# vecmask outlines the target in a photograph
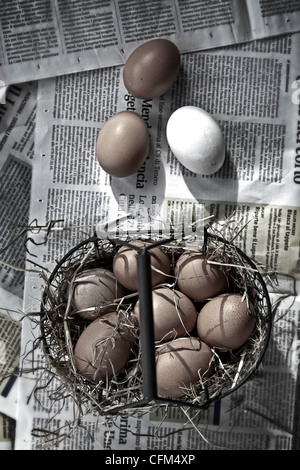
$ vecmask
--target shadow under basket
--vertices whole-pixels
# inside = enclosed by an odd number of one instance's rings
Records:
[[[183,252],[183,244],[174,240],[153,241],[143,249],[132,246],[137,252],[137,261],[139,285],[138,292],[125,296],[116,308],[125,326],[132,336],[132,357],[124,369],[110,379],[94,382],[82,376],[76,369],[74,358],[74,348],[80,335],[87,325],[87,321],[72,312],[69,307],[68,296],[69,287],[74,274],[88,268],[97,267],[112,270],[113,258],[120,247],[131,241],[100,239],[96,236],[89,238],[76,246],[66,254],[56,266],[46,283],[42,298],[40,323],[42,343],[45,353],[66,391],[80,405],[89,404],[101,414],[114,414],[129,409],[133,411],[153,406],[162,405],[193,407],[204,409],[209,407],[212,403],[234,392],[246,382],[257,370],[268,346],[271,331],[272,317],[271,305],[266,285],[255,263],[238,248],[221,237],[205,230],[205,242],[201,251],[206,253],[207,259],[216,261],[224,266],[231,284],[231,291],[248,297],[256,311],[256,327],[246,344],[237,350],[225,352],[214,351],[214,373],[197,387],[178,399],[160,397],[157,392],[155,352],[157,345],[154,340],[151,273],[149,249],[158,246],[169,256],[171,268],[171,282],[176,261]],[[140,324],[138,329],[132,322],[132,308],[138,298],[140,305]]]

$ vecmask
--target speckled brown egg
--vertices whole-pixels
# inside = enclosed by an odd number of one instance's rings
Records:
[[[211,297],[213,297],[225,291],[227,287],[227,278],[225,272],[221,266],[208,263],[206,255],[200,252],[187,251],[182,254],[177,261],[175,268],[175,274],[177,281],[177,288],[187,295],[193,300],[198,301],[203,301]]]
[[[176,338],[185,336],[192,331],[196,324],[197,316],[197,311],[195,306],[191,300],[186,295],[179,291],[166,287],[161,287],[159,288],[155,288],[152,292],[153,315],[154,327],[154,336],[156,341],[169,341]],[[139,302],[138,300],[134,308],[134,314],[136,317],[139,325],[140,312],[139,309]]]
[[[110,118],[103,126],[98,135],[96,146],[96,153],[100,165],[109,175],[120,178],[129,176],[140,169],[148,155],[149,149],[149,134],[147,125],[140,115],[132,111],[121,111]]]
[[[222,350],[230,350],[237,349],[245,343],[253,332],[256,324],[255,310],[252,304],[247,302],[241,294],[227,293],[218,296],[208,301],[199,312],[197,322],[197,331],[199,338],[210,346]]]
[[[125,367],[131,356],[132,341],[130,336],[121,325],[117,312],[111,312],[100,317],[89,324],[79,337],[74,350],[75,361],[78,372],[89,380],[97,382],[111,378]]]
[[[179,338],[157,348],[156,353],[156,367],[157,391],[159,396],[176,398],[186,395],[190,389],[197,389],[200,384],[200,380],[210,377],[213,371],[213,354],[208,345],[193,336],[186,338]]]
[[[130,93],[137,98],[142,99],[153,99],[165,93],[173,84],[178,74],[180,65],[180,54],[176,45],[172,41],[161,38],[151,40],[143,44],[135,49],[128,58],[123,69],[123,79],[125,86]]]
[[[129,290],[134,291],[138,290],[137,258],[137,251],[133,248],[123,245],[118,251],[114,257],[113,262],[113,272],[120,284]],[[166,281],[170,272],[170,262],[168,257],[158,245],[157,247],[151,248],[148,252],[150,256],[152,280],[152,287]],[[135,240],[130,243],[140,247],[148,246],[150,243],[145,241]]]
[[[93,320],[100,315],[115,310],[121,298],[126,294],[126,290],[119,284],[112,271],[102,268],[91,268],[83,271],[75,278],[73,286],[74,286],[72,301],[72,308],[77,311],[80,316],[87,320]]]

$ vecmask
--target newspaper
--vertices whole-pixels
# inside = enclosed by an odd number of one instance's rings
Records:
[[[37,92],[37,82],[13,85],[7,91],[5,104],[0,105],[0,150],[1,154],[0,167],[0,191],[1,209],[0,222],[1,226],[0,241],[0,373],[1,380],[0,387],[0,410],[12,418],[16,419],[17,386],[18,364],[19,358],[23,309],[23,299],[27,253],[25,243],[27,232],[24,228],[28,225],[34,140],[34,134]]]
[[[9,417],[1,413],[0,414],[0,450],[12,450],[13,448],[14,428],[14,424],[13,420]]]
[[[257,39],[274,35],[299,31],[300,15],[298,2],[271,2],[267,0],[234,0],[218,1],[157,0],[149,2],[137,0],[57,0],[37,0],[29,2],[2,0],[0,22],[0,86],[4,87],[12,84],[80,71],[95,69],[107,66],[122,64],[128,55],[138,44],[154,37],[167,37],[177,43],[181,52],[205,49]]]
[[[16,448],[36,449],[44,446],[77,449],[160,449],[282,449],[299,448],[298,407],[299,395],[299,340],[297,333],[299,318],[299,113],[300,90],[298,60],[299,34],[299,10],[297,2],[244,1],[224,2],[221,16],[218,2],[168,1],[143,2],[131,1],[76,2],[76,6],[58,1],[1,2],[0,35],[1,203],[6,209],[1,215],[1,248],[28,226],[28,231],[1,254],[1,314],[12,324],[26,313],[30,313],[28,321],[22,320],[22,356],[27,373],[18,378],[19,396],[18,410],[14,409],[16,383],[0,401],[0,410],[18,419]],[[142,411],[133,417],[121,416],[114,422],[110,418],[89,414],[79,426],[69,429],[78,413],[69,397],[53,404],[52,396],[59,384],[44,375],[44,357],[40,351],[32,352],[38,332],[37,323],[40,300],[44,285],[39,272],[49,274],[58,259],[78,242],[93,234],[96,226],[118,211],[120,199],[125,193],[129,206],[147,207],[156,205],[164,211],[167,206],[179,211],[199,201],[204,204],[206,216],[232,221],[228,236],[249,255],[278,274],[278,284],[270,286],[271,298],[277,306],[272,338],[261,375],[238,392],[198,417],[183,410],[158,410]],[[163,127],[171,111],[184,104],[195,104],[212,113],[222,127],[228,148],[226,163],[217,175],[202,178],[185,170],[168,150]],[[142,115],[148,124],[152,145],[149,157],[141,171],[131,177],[120,180],[107,178],[95,160],[95,137],[106,119],[116,111],[133,108]],[[176,42],[182,54],[181,72],[172,90],[159,99],[142,102],[129,95],[122,84],[122,66],[130,52],[140,43],[157,36],[168,37]],[[21,314],[19,306],[24,287],[24,266],[27,270],[26,277],[25,301]],[[5,351],[13,345],[16,338],[6,336]],[[88,32],[82,44],[77,41],[83,30]],[[16,354],[12,368],[19,361],[18,348],[14,347]],[[36,80],[41,78],[36,101]],[[31,202],[29,213],[29,194],[32,181]],[[46,388],[35,388],[45,380]],[[50,231],[49,221],[56,221]],[[20,207],[10,203],[17,199]],[[116,35],[110,43],[109,34]],[[35,147],[33,135],[36,126]]]
[[[176,212],[194,201],[204,203],[205,215],[223,221],[231,219],[227,235],[238,246],[264,266],[271,273],[276,271],[278,283],[269,285],[272,302],[276,307],[273,334],[260,374],[234,394],[195,418],[192,411],[159,409],[139,412],[135,416],[121,415],[114,420],[89,412],[77,427],[70,429],[70,424],[78,415],[70,397],[53,401],[58,385],[53,377],[45,376],[43,352],[35,350],[33,374],[20,376],[20,398],[16,442],[18,448],[35,448],[56,446],[61,449],[152,450],[178,449],[191,451],[201,449],[290,449],[299,446],[298,413],[298,392],[299,340],[297,332],[299,320],[299,181],[297,152],[299,119],[298,56],[300,34],[286,36],[208,51],[198,51],[181,54],[182,64],[178,79],[170,91],[155,100],[138,100],[128,94],[122,81],[122,65],[50,78],[39,82],[35,150],[32,180],[32,196],[29,220],[37,219],[40,229],[33,236],[36,244],[30,245],[30,252],[39,265],[48,273],[69,249],[94,233],[96,226],[118,211],[120,197],[126,195],[128,204],[137,203],[150,207],[154,203],[163,209],[170,204]],[[201,106],[214,115],[223,130],[227,148],[227,157],[223,167],[217,174],[207,177],[193,174],[181,166],[167,148],[164,126],[171,111],[185,104]],[[149,155],[142,169],[130,177],[119,179],[111,178],[101,170],[95,155],[95,141],[100,128],[111,114],[132,108],[146,118],[152,142]],[[26,276],[25,312],[38,313],[44,283],[41,277],[29,272]],[[35,340],[35,321],[23,322],[23,343],[31,365],[30,343]],[[46,230],[50,221],[56,221],[51,230]],[[89,99],[85,99],[85,89],[89,89]],[[33,392],[35,379],[40,386]]]
[[[0,241],[1,245],[0,286],[4,289],[17,297],[22,298],[24,287],[26,251],[24,245],[24,237],[8,246],[28,223],[30,199],[34,138],[37,90],[37,83],[33,82],[9,87],[6,97],[6,104],[0,107],[0,149],[1,153],[0,170],[1,204],[1,228]],[[18,268],[18,271],[11,269],[12,264]]]

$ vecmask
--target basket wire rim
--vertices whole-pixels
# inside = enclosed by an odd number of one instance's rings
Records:
[[[112,408],[108,414],[115,414],[131,408],[138,408],[155,404],[165,404],[195,408],[200,409],[206,409],[212,404],[226,397],[242,387],[257,370],[261,364],[269,344],[272,330],[272,308],[268,290],[265,282],[254,261],[252,260],[238,247],[217,234],[210,233],[205,226],[204,237],[204,243],[201,251],[206,252],[207,242],[209,237],[225,245],[233,247],[237,252],[249,265],[255,272],[255,276],[261,287],[263,292],[263,296],[266,306],[266,314],[264,318],[266,327],[265,334],[264,343],[259,355],[253,366],[240,381],[236,383],[233,387],[219,393],[212,398],[209,397],[208,391],[204,388],[206,398],[204,402],[189,403],[176,399],[163,397],[159,397],[157,393],[149,397],[143,397],[141,400]],[[95,235],[82,241],[76,245],[65,254],[56,265],[48,278],[47,285],[51,285],[62,265],[77,251],[86,245],[93,244],[97,254],[98,246],[98,242],[104,240]],[[43,346],[45,352],[50,360],[50,362],[54,360],[50,352],[49,346],[46,340],[44,327],[45,315],[45,311],[44,306],[47,300],[47,291],[45,287],[42,296],[40,314],[40,327]],[[108,242],[114,243],[117,241],[112,239],[107,239]],[[163,239],[161,244],[166,243]],[[156,241],[154,245],[159,245]],[[121,241],[117,240],[118,244]]]

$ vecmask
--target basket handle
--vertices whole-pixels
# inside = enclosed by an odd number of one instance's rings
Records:
[[[150,401],[157,397],[156,370],[155,356],[154,331],[152,296],[151,267],[150,256],[147,249],[149,247],[145,247],[137,254],[138,282],[139,301],[140,321],[141,356],[143,384],[143,392],[144,398]]]

